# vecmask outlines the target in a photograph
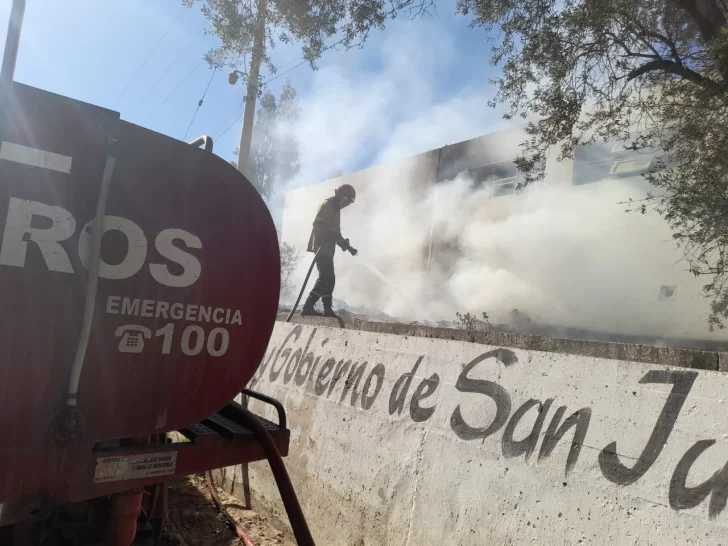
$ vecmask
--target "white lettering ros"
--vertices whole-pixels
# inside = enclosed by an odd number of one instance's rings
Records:
[[[0,254],[0,265],[25,267],[28,243],[34,243],[40,251],[49,271],[68,273],[75,273],[68,254],[60,243],[69,239],[75,232],[76,222],[72,214],[63,208],[33,201],[10,198]],[[201,264],[197,257],[172,243],[179,241],[190,249],[202,249],[202,243],[198,237],[182,229],[167,229],[160,231],[155,240],[155,248],[161,256],[181,267],[181,274],[173,275],[166,264],[151,263],[148,267],[153,278],[162,285],[173,287],[186,287],[195,283],[201,274]],[[148,247],[146,235],[140,226],[128,219],[107,214],[104,218],[104,234],[114,230],[120,232],[127,239],[127,253],[119,264],[112,265],[101,259],[100,278],[119,280],[131,277],[141,270],[146,260]],[[93,220],[86,224],[79,234],[78,253],[82,265],[88,268]],[[48,227],[30,227],[34,223],[48,224]]]

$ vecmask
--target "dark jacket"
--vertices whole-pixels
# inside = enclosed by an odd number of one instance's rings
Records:
[[[316,252],[321,249],[320,253],[331,255],[335,254],[335,246],[338,244],[342,249],[346,249],[346,240],[342,237],[340,229],[340,205],[337,197],[332,197],[325,200],[320,206],[313,223],[313,228],[310,237],[307,249],[308,252]]]

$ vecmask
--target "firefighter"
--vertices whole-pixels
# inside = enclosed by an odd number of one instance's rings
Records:
[[[335,245],[355,256],[358,251],[349,245],[349,240],[342,237],[340,229],[340,211],[355,202],[356,194],[354,188],[347,183],[338,187],[335,191],[335,195],[325,200],[320,206],[313,223],[313,227],[307,248],[308,252],[318,253],[316,259],[318,278],[302,309],[301,314],[305,316],[316,316],[337,317],[332,308],[332,295],[335,284],[334,261]],[[324,311],[323,315],[314,309],[319,299],[323,301]]]

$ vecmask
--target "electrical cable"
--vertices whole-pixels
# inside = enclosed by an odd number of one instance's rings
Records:
[[[291,68],[265,81],[262,85],[265,85],[289,73],[299,67],[308,62],[309,61],[304,60],[299,63]]]
[[[214,137],[214,140],[217,141],[229,131],[243,116],[244,112],[237,116],[237,117],[233,122],[229,124],[227,128],[221,133],[218,136]]]
[[[162,101],[153,112],[158,113],[163,105],[172,97],[191,76],[195,72],[206,62],[201,60],[195,66],[175,87]]]
[[[159,85],[169,71],[180,59],[189,48],[195,40],[199,37],[202,32],[197,32],[182,50],[178,56],[172,61],[162,73],[161,75],[135,107],[132,110],[128,115],[133,115],[146,100],[154,89]]]
[[[308,62],[307,60],[304,60],[287,70],[270,78],[261,84],[262,87],[273,81],[289,73],[299,67]],[[223,136],[244,116],[244,111],[233,120],[227,127],[223,132],[214,137],[214,140],[217,141]],[[326,51],[335,47],[346,40],[342,39],[338,41],[325,48],[321,51],[322,53]],[[285,64],[288,64],[292,61],[289,61]]]
[[[113,104],[114,108],[117,105],[138,75],[147,63],[153,54],[158,48],[164,40],[169,32],[178,20],[185,6],[182,6],[174,19],[167,28],[162,36],[146,57],[130,80],[123,89],[119,96]]]
[[[226,119],[217,129],[217,130],[210,134],[217,135],[224,134],[225,131],[226,133],[226,129],[229,125],[229,119]],[[238,117],[235,121],[237,121]]]
[[[304,60],[287,70],[270,78],[261,84],[261,87],[289,73],[299,67],[309,62],[309,61],[304,59]],[[322,49],[321,54],[335,47],[345,41],[345,38],[344,38]]]
[[[192,125],[200,109],[203,104],[205,96],[209,89],[217,70],[217,68],[215,68],[205,89],[202,96],[199,101],[196,109],[189,124],[185,133],[182,140],[186,140],[187,136]]]

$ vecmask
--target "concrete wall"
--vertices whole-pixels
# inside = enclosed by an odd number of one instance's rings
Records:
[[[285,403],[293,438],[287,465],[318,545],[649,544],[726,544],[728,540],[726,501],[728,496],[727,377],[728,360],[724,354],[606,343],[577,342],[503,333],[477,333],[410,326],[358,323],[339,328],[330,322],[277,323],[265,358],[250,386]],[[248,469],[254,508],[286,521],[267,463],[255,463]],[[241,470],[227,469],[226,487],[242,497],[244,488]],[[274,419],[259,402],[250,402],[253,410]]]

